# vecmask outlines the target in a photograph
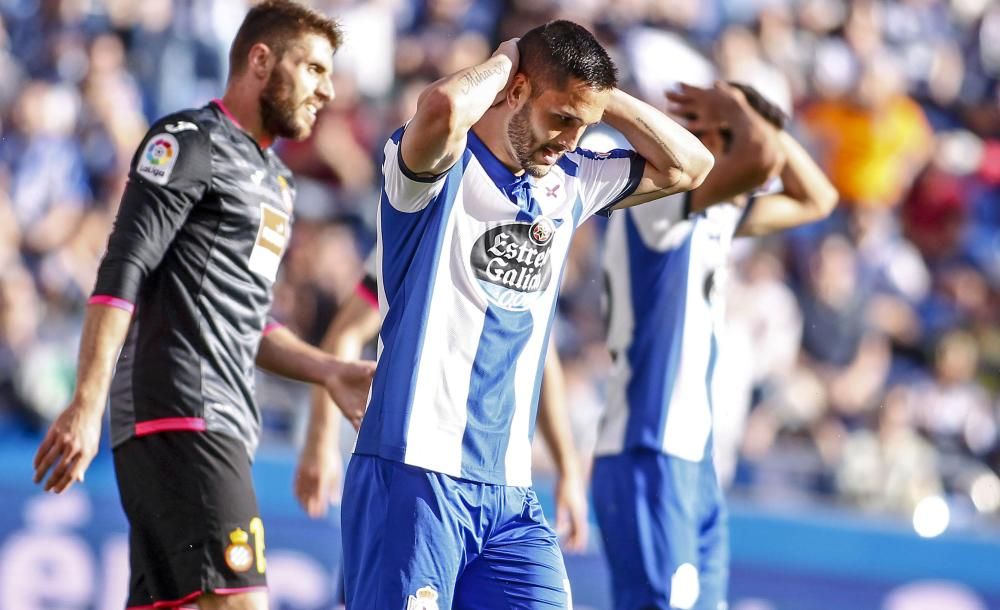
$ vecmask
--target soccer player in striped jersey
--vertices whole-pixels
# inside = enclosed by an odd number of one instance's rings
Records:
[[[570,430],[564,397],[563,372],[554,341],[550,341],[543,369],[543,376],[539,399],[538,427],[550,451],[558,476],[555,489],[556,532],[564,537],[564,548],[570,551],[585,550],[588,534],[588,523],[586,492]],[[334,404],[328,393],[314,390],[307,438],[300,455],[295,477],[295,495],[308,514],[314,518],[325,515],[330,502],[338,497],[341,470],[339,443],[339,418],[335,416]],[[366,263],[366,274],[353,293],[343,304],[328,328],[322,347],[337,359],[350,360],[360,358],[365,344],[377,337],[380,323],[376,279],[374,275],[374,255]],[[364,410],[337,404],[356,431],[360,426]]]
[[[588,30],[570,22],[556,20],[502,44],[489,60],[435,82],[422,93],[414,118],[392,136],[384,147],[383,186],[378,211],[377,273],[381,326],[378,363],[371,396],[345,477],[342,510],[347,605],[352,608],[570,608],[569,585],[556,535],[547,524],[530,485],[531,442],[542,367],[558,290],[573,232],[588,216],[617,207],[635,205],[698,186],[714,161],[702,143],[663,113],[617,89],[614,63]],[[586,127],[603,120],[623,133],[636,152],[619,150],[599,155],[576,147]]]
[[[725,610],[728,573],[728,535],[724,502],[712,460],[712,383],[721,342],[725,264],[734,235],[759,235],[817,220],[828,215],[837,202],[837,192],[806,152],[783,128],[785,115],[748,86],[718,83],[711,89],[684,86],[668,96],[676,113],[689,119],[688,126],[716,156],[716,165],[700,188],[615,215],[609,224],[605,262],[609,291],[609,346],[614,360],[607,411],[600,424],[592,482],[594,503],[611,571],[615,610]],[[784,192],[746,196],[777,174]]]

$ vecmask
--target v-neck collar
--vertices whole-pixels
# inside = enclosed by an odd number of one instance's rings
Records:
[[[468,135],[469,148],[496,186],[502,189],[509,186],[526,182],[530,182],[526,171],[517,176],[494,155],[473,130],[469,130]]]

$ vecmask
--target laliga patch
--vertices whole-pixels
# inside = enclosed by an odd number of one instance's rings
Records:
[[[164,186],[169,180],[179,154],[179,145],[175,137],[167,133],[161,133],[150,138],[140,156],[135,170],[137,174],[150,181]]]
[[[288,214],[268,204],[260,203],[261,213],[257,236],[250,256],[249,265],[250,270],[265,277],[271,281],[275,281],[280,261],[290,238],[290,224]]]
[[[224,554],[224,558],[227,565],[235,572],[240,573],[248,571],[253,565],[254,556],[252,548],[248,544],[249,534],[238,527],[229,534],[230,543],[226,548]]]
[[[439,595],[433,587],[429,586],[418,588],[415,595],[409,595],[408,598],[406,610],[440,610],[437,602]]]

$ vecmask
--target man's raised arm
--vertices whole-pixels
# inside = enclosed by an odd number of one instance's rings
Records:
[[[444,173],[459,159],[464,149],[468,131],[497,100],[499,94],[505,90],[510,79],[517,72],[518,60],[517,40],[513,39],[502,43],[495,53],[484,62],[441,79],[427,87],[418,99],[416,113],[407,126],[401,144],[402,159],[409,171],[418,176],[433,177]]]
[[[714,161],[713,156],[695,136],[654,107],[618,89],[614,89],[602,120],[623,134],[636,151],[646,162],[641,181],[633,194],[621,201],[616,208],[629,207],[664,197],[674,193],[687,191],[699,187],[712,168]]]

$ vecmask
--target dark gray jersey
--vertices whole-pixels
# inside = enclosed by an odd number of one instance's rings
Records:
[[[260,414],[254,399],[254,366],[259,344],[266,329],[278,265],[289,239],[294,189],[290,172],[269,148],[263,148],[234,121],[218,100],[200,109],[184,111],[161,119],[152,127],[132,161],[129,178],[91,301],[134,310],[134,317],[116,369],[111,394],[112,444],[116,446],[135,435],[182,430],[212,430],[240,438],[252,456],[259,438]]]

